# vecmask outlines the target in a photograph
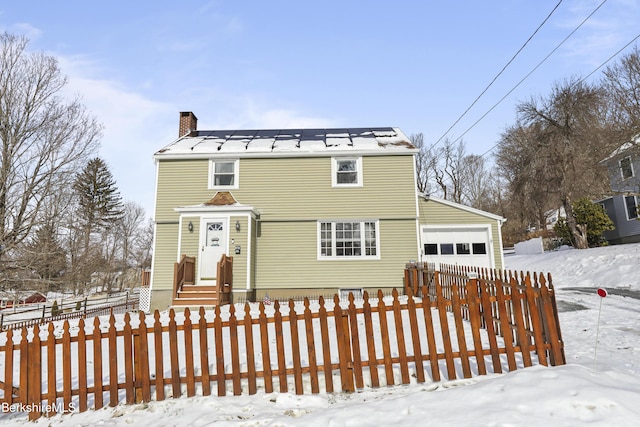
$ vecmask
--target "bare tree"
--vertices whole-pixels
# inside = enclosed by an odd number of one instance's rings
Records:
[[[416,170],[417,188],[420,193],[429,194],[433,191],[433,180],[435,175],[437,159],[436,161],[434,150],[432,148],[425,145],[424,138],[422,133],[409,135],[409,138],[412,143],[419,151],[416,155]]]
[[[624,155],[632,154],[636,156],[640,154],[640,51],[636,45],[632,52],[623,57],[616,63],[608,67],[604,72],[604,77],[602,81],[609,103],[610,120],[616,131],[613,136],[620,146],[624,148]],[[640,178],[637,173],[631,177],[624,177],[620,174],[610,174],[612,186],[617,192],[621,188],[625,189],[625,193],[640,195]]]
[[[124,202],[124,213],[120,219],[114,224],[114,230],[116,234],[120,249],[120,257],[119,267],[122,272],[128,272],[132,271],[136,274],[131,278],[138,283],[140,277],[141,269],[144,268],[136,257],[136,251],[144,244],[146,224],[145,222],[146,214],[144,208],[136,202],[130,201]],[[122,291],[129,277],[119,282],[119,290]]]
[[[640,51],[636,45],[631,52],[623,57],[616,63],[606,68],[603,74],[602,84],[605,90],[609,103],[610,121],[615,124],[617,129],[621,133],[617,136],[619,143],[640,133]]]
[[[483,157],[475,154],[471,154],[463,157],[462,162],[461,180],[462,190],[462,202],[472,207],[483,210],[490,210],[494,204],[491,199],[492,191],[497,183],[496,178],[489,168],[487,160]]]
[[[449,139],[446,139],[443,146],[438,148],[434,157],[434,178],[441,192],[443,198],[453,201],[457,203],[462,203],[463,181],[463,160],[466,154],[465,149],[465,145],[463,141],[459,141],[457,145]]]
[[[44,53],[27,53],[28,39],[3,32],[0,37],[0,262],[7,260],[18,245],[28,237],[37,225],[51,222],[48,216],[58,212],[50,205],[55,204],[59,194],[68,192],[75,173],[83,162],[97,149],[102,127],[89,115],[78,99],[64,101],[59,94],[67,82],[61,71],[55,58]]]
[[[556,84],[547,98],[533,99],[518,105],[517,109],[521,123],[517,129],[528,134],[526,139],[531,145],[527,147],[518,146],[512,153],[505,151],[502,158],[519,153],[520,169],[513,169],[509,172],[519,176],[513,179],[523,191],[522,195],[535,193],[526,189],[527,185],[545,189],[549,200],[563,206],[567,217],[567,222],[578,248],[588,248],[586,225],[576,223],[572,208],[572,202],[581,196],[600,197],[608,191],[607,179],[605,170],[597,164],[612,148],[606,120],[603,91],[598,87],[589,85],[573,78],[561,84]],[[527,204],[532,199],[524,199]]]

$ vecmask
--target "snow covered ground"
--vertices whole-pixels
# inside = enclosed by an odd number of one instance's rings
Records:
[[[543,426],[572,426],[584,424],[599,426],[640,426],[640,243],[583,250],[570,249],[537,255],[506,256],[507,269],[551,273],[556,290],[567,362],[566,366],[551,368],[537,366],[503,374],[436,383],[368,389],[352,394],[328,394],[297,396],[287,393],[259,393],[255,396],[182,398],[99,410],[41,419],[30,425],[119,426],[138,424],[165,426],[204,426],[212,424],[226,426],[423,426]],[[0,413],[0,423],[4,426],[27,425],[26,414]],[[598,287],[606,288],[610,295],[603,299],[595,293]]]

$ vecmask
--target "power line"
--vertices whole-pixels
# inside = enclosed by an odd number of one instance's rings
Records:
[[[429,150],[437,145],[451,130],[470,110],[495,82],[515,59],[550,18],[555,11],[559,7],[563,0],[560,0],[543,21],[529,37],[526,41],[503,67],[499,72],[476,98],[471,104],[443,134],[436,142],[432,144]]]
[[[468,128],[454,141],[454,143],[458,141],[472,129],[511,94],[516,89],[532,74],[572,36],[576,32],[608,1],[604,0],[570,33],[548,54],[528,73],[511,89],[497,102],[486,112]],[[496,146],[494,145],[489,151],[490,151]],[[487,150],[481,157],[488,152]]]
[[[584,82],[588,78],[618,55],[629,46],[634,42],[640,38],[640,34],[638,34],[630,41],[612,55],[587,75],[574,84],[579,84]],[[500,142],[494,144],[491,148],[482,154],[480,157],[484,156],[493,150]],[[470,128],[464,133],[468,132],[472,128]],[[501,102],[503,98],[498,102]],[[475,126],[476,122],[472,127]]]

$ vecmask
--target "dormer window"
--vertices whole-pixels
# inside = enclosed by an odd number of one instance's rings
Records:
[[[354,157],[352,158],[332,158],[332,187],[362,187],[362,157]]]
[[[235,189],[239,188],[238,183],[239,180],[238,167],[239,160],[212,160],[210,163],[210,176],[209,189]]]
[[[631,161],[631,157],[629,156],[620,160],[619,164],[621,173],[622,179],[626,179],[630,178],[634,176],[633,165]]]

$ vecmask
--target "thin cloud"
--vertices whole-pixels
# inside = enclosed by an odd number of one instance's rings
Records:
[[[5,29],[7,32],[18,35],[23,35],[27,37],[31,41],[37,40],[42,36],[43,32],[38,28],[28,23],[25,22],[21,23],[16,23],[11,25]],[[1,26],[0,29],[4,29]]]
[[[625,44],[637,34],[637,16],[640,11],[640,3],[636,0],[610,0],[598,10],[566,44],[564,54],[573,61],[580,60],[593,66],[599,65],[605,58]],[[561,23],[561,27],[569,30],[575,28],[602,1],[601,0],[590,2],[577,1],[570,5],[567,19]]]

